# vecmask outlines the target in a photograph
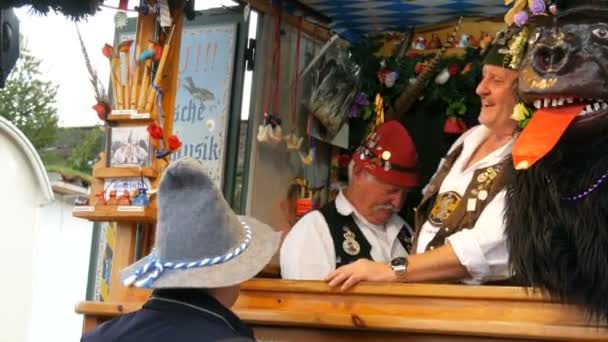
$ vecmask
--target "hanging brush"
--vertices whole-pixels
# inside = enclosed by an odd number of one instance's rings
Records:
[[[100,119],[105,120],[106,116],[111,110],[107,93],[103,84],[99,79],[96,70],[92,67],[89,56],[83,41],[81,34],[79,30],[78,25],[76,25],[76,29],[85,63],[89,74],[89,78],[94,90],[97,103],[93,108],[96,110],[98,115]]]

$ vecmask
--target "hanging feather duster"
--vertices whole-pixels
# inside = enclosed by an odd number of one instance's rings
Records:
[[[99,79],[96,71],[91,64],[88,53],[85,46],[80,32],[78,26],[76,26],[76,29],[85,63],[90,77],[90,81],[93,87],[95,94],[95,98],[99,107],[97,108],[109,108],[109,102],[107,94],[102,82]],[[96,109],[100,118],[105,118],[105,115],[101,115],[98,109]]]

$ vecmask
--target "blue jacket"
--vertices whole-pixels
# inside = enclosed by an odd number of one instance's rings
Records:
[[[150,298],[140,310],[106,322],[82,336],[81,342],[177,342],[236,341],[254,341],[254,332],[231,311],[203,291],[195,289],[166,289],[162,290],[155,290]]]

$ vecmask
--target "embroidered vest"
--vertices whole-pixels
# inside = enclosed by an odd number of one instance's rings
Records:
[[[371,253],[371,245],[365,237],[351,215],[345,216],[338,213],[335,201],[329,202],[319,210],[327,222],[333,242],[336,259],[336,268],[353,262],[359,259],[364,258],[372,260]],[[397,237],[407,252],[411,249],[413,237],[408,228],[404,225],[401,229]]]
[[[428,186],[419,205],[415,210],[416,233],[411,253],[416,254],[418,239],[422,227],[433,210],[437,211],[438,206],[443,206],[443,219],[434,222],[439,229],[434,237],[425,247],[425,251],[444,245],[447,237],[465,228],[472,228],[487,205],[505,186],[506,181],[503,169],[508,166],[509,158],[494,165],[476,170],[466,190],[460,199],[456,201],[452,198],[444,198],[448,204],[437,203],[438,193],[443,182],[449,173],[463,149],[463,145],[460,145],[446,157],[445,161]]]

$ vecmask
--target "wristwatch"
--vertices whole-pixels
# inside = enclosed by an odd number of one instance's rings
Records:
[[[396,276],[398,277],[406,273],[407,272],[408,264],[408,259],[404,257],[399,257],[392,259],[390,265],[391,269],[394,271]]]

